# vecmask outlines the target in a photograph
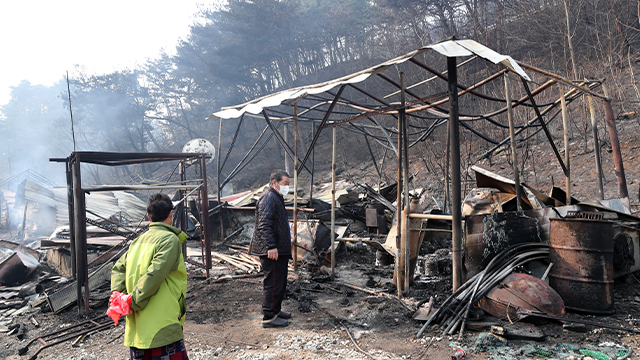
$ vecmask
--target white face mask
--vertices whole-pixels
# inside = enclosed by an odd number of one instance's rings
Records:
[[[279,189],[279,193],[283,196],[287,195],[289,191],[289,185],[279,185],[280,191]]]

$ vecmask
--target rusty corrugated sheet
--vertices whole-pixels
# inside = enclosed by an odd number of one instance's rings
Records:
[[[537,312],[553,316],[565,317],[565,309],[563,300],[557,292],[543,281],[535,277],[525,274],[515,273],[508,276],[488,292],[486,296],[480,300],[480,307],[490,314],[498,318],[512,321],[523,317],[517,313],[520,311]]]

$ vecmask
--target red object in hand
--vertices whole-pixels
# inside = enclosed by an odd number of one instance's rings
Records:
[[[113,319],[115,324],[117,325],[121,315],[129,315],[131,312],[131,305],[132,303],[131,294],[126,294],[116,291],[112,293],[109,302],[109,307],[106,314]]]
[[[452,360],[456,360],[460,359],[466,355],[465,351],[462,349],[458,349],[455,354],[452,356]]]

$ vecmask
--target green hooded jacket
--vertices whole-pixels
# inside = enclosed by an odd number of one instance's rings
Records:
[[[151,349],[171,344],[184,338],[183,329],[186,306],[185,299],[187,288],[187,274],[180,246],[188,236],[179,229],[161,222],[154,222],[149,225],[149,230],[132,242],[128,250],[116,263],[112,269],[111,282],[111,290],[132,294],[132,314],[126,317],[125,340],[123,345],[142,349]]]

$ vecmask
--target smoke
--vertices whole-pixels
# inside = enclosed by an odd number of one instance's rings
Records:
[[[69,117],[59,96],[63,89],[61,81],[50,87],[39,85],[31,85],[28,81],[24,81],[12,88],[11,100],[5,105],[0,108],[0,165],[0,179],[19,174],[27,170],[32,170],[45,177],[51,182],[60,184],[64,183],[65,174],[64,169],[64,164],[51,163],[48,158],[57,157],[67,157],[66,151],[69,144],[62,131],[68,130],[60,127],[61,120]]]

